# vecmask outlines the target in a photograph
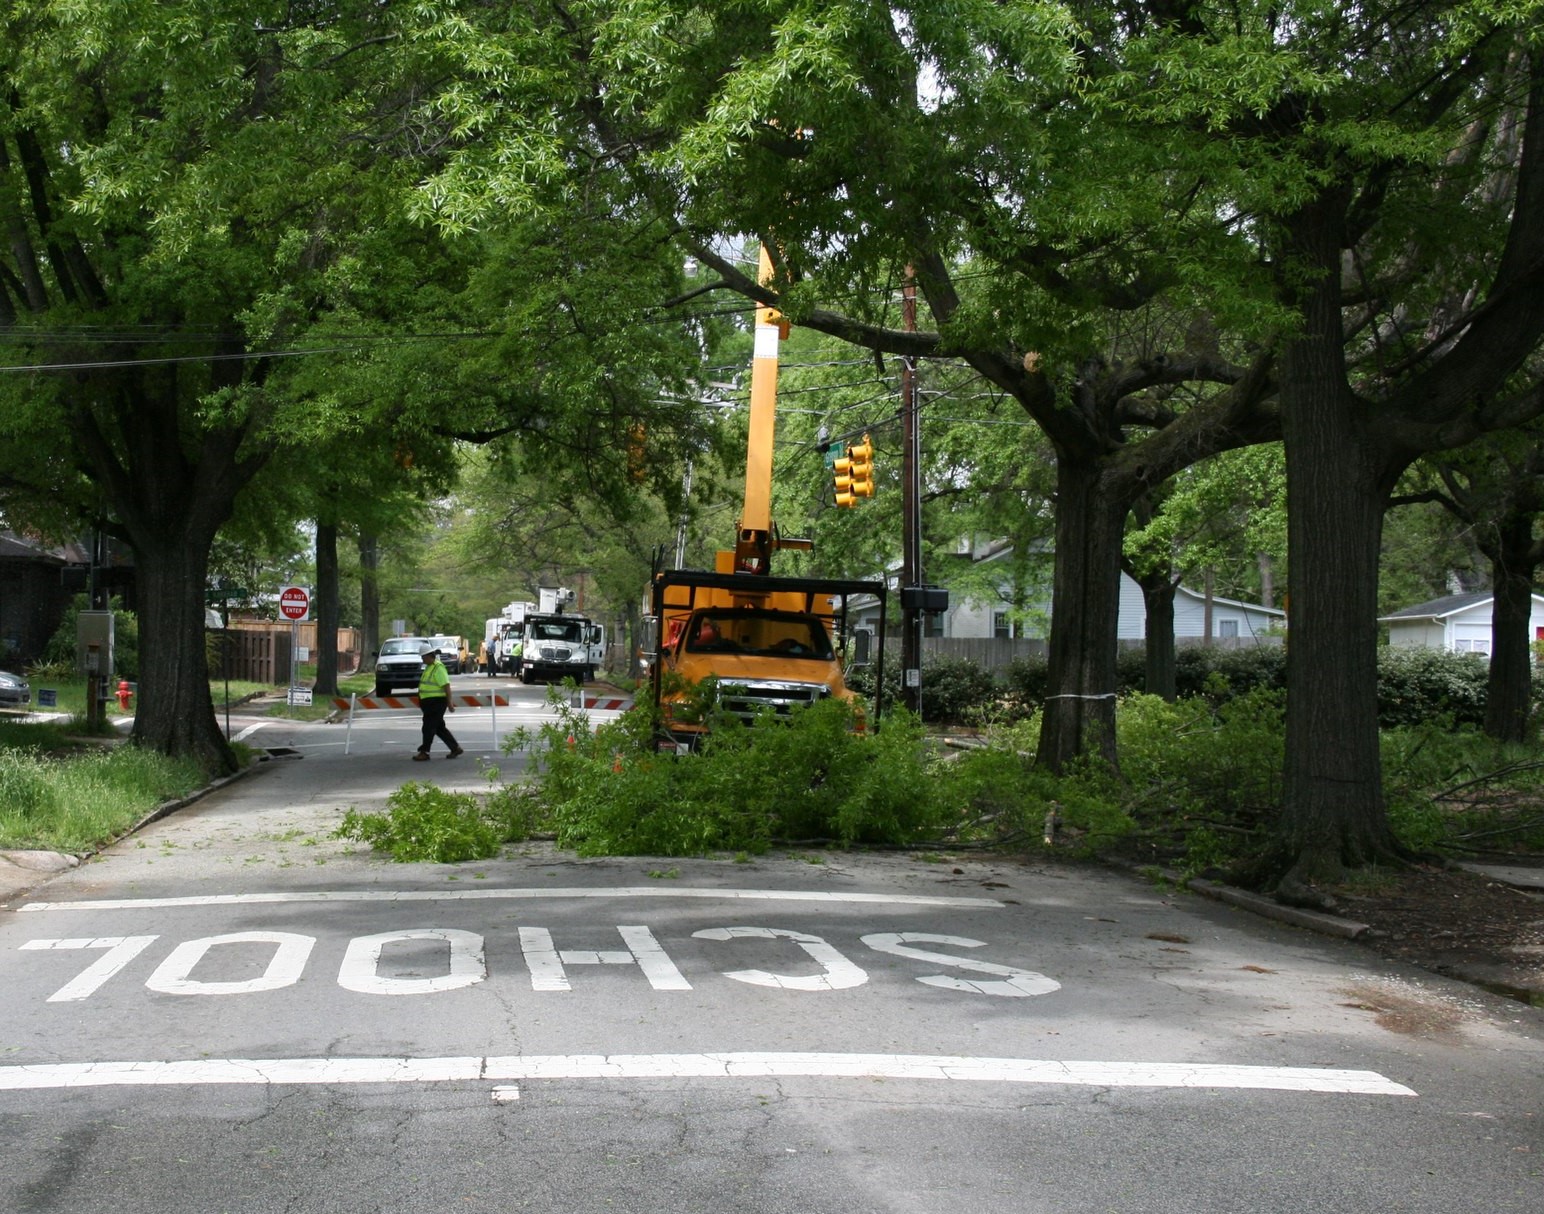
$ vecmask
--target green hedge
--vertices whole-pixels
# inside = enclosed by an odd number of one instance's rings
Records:
[[[1446,720],[1459,725],[1483,725],[1489,665],[1482,657],[1430,649],[1383,646],[1378,652],[1380,725],[1389,728]],[[1234,649],[1185,645],[1176,653],[1176,688],[1179,698],[1204,697],[1217,705],[1259,691],[1286,691],[1286,648],[1273,645]],[[1043,655],[1016,660],[1002,672],[1002,694],[1020,715],[1041,707],[1047,694],[1047,663]],[[1117,659],[1117,693],[1123,696],[1145,691],[1145,652],[1140,648],[1123,649]],[[1544,680],[1534,680],[1535,707],[1544,702]]]
[[[1005,691],[992,672],[967,659],[953,658],[924,659],[922,670],[922,721],[932,724],[976,724],[999,703]],[[885,712],[903,703],[899,660],[887,656],[884,674]],[[849,687],[872,700],[875,687],[875,668],[871,666],[851,669],[845,677]]]

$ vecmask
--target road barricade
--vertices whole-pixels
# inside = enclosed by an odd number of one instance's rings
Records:
[[[625,711],[633,707],[633,700],[629,697],[617,695],[603,695],[585,691],[582,696],[580,707],[586,710],[592,709]]]
[[[361,696],[356,694],[348,697],[334,697],[332,702],[338,709],[348,711],[344,754],[350,753],[354,716],[359,711],[383,710],[418,710],[421,701],[417,695]],[[453,692],[447,697],[454,708],[471,707],[490,707],[491,726],[495,753],[498,749],[497,708],[510,706],[507,696],[497,693],[466,694]]]

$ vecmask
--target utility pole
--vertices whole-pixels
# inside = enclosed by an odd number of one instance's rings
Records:
[[[902,647],[903,701],[911,711],[921,715],[922,628],[925,617],[914,589],[922,585],[922,572],[920,524],[920,452],[915,357],[903,355],[901,389],[903,512],[902,614],[903,626]],[[914,267],[908,265],[902,296],[903,325],[906,331],[915,333],[917,324]]]

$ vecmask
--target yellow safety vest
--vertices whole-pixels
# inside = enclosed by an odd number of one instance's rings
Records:
[[[437,698],[447,698],[450,680],[445,665],[437,659],[424,669],[421,676],[418,692],[420,699]]]

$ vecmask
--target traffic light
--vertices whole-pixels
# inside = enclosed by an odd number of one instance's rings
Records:
[[[851,490],[854,497],[872,497],[874,493],[873,464],[873,448],[869,437],[866,433],[859,444],[849,447]]]
[[[855,506],[859,497],[872,497],[874,490],[872,459],[873,447],[866,433],[859,444],[847,447],[845,456],[835,459],[833,463],[836,506],[850,508]]]
[[[850,508],[856,504],[856,499],[853,493],[852,459],[846,455],[835,459],[833,463],[834,475],[835,500],[837,507]]]

